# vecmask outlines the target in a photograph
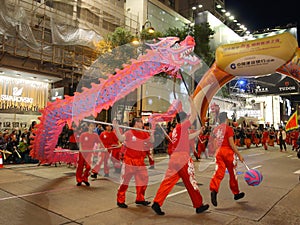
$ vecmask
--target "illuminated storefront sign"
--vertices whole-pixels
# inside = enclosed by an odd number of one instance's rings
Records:
[[[27,97],[22,97],[23,87],[22,88],[14,87],[13,90],[13,94],[11,95],[6,95],[2,94],[1,96],[1,100],[8,101],[16,102],[29,103],[33,103],[33,98]]]
[[[47,102],[48,96],[48,84],[43,82],[34,81],[3,76],[0,76],[0,109],[5,109],[16,108],[36,111],[39,109],[44,108]]]
[[[63,99],[64,97],[64,87],[59,87],[61,88],[55,88],[50,90],[50,99],[51,101],[55,101],[57,99]]]
[[[23,97],[13,96],[5,95],[1,95],[1,100],[7,101],[18,102],[27,103],[31,103],[33,102],[33,98]]]

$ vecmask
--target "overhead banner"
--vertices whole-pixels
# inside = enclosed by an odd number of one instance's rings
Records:
[[[291,94],[298,94],[299,90],[299,85],[297,81],[292,78],[288,77],[285,77],[275,85],[275,84],[270,83],[270,85],[259,85],[255,90],[256,95],[265,95],[274,94],[278,95]]]
[[[47,83],[15,78],[4,76],[0,76],[0,109],[7,109],[16,108],[22,110],[26,110],[37,111],[42,108],[44,108],[47,102],[48,98],[48,85]]]
[[[230,74],[238,76],[248,76],[265,75],[275,73],[276,69],[278,68],[290,60],[291,60],[298,46],[297,40],[292,34],[288,33],[285,33],[277,35],[250,41],[231,44],[223,45],[217,48],[216,53],[216,63],[219,68]]]

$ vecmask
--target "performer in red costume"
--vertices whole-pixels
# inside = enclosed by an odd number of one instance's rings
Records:
[[[195,152],[194,155],[198,161],[198,159],[201,159],[201,155],[203,152],[207,160],[208,156],[208,150],[206,150],[208,144],[209,138],[209,134],[208,127],[207,129],[204,125],[201,129],[201,131],[198,137],[198,151],[195,155]]]
[[[96,178],[97,178],[97,175],[100,170],[102,164],[104,163],[104,177],[109,177],[109,166],[108,164],[111,152],[115,150],[113,148],[119,145],[119,143],[118,139],[116,135],[112,130],[113,127],[110,125],[106,125],[105,131],[101,132],[100,137],[103,147],[107,149],[107,151],[103,152],[101,152],[101,158],[99,162],[99,164],[98,162],[94,168],[93,168],[91,177]]]
[[[245,144],[248,149],[250,148],[252,142],[251,137],[252,139],[252,133],[250,129],[251,128],[246,128],[245,135],[245,139],[244,140]]]
[[[299,129],[295,129],[297,130],[293,130],[290,134],[291,141],[292,147],[292,149],[293,151],[297,149],[298,147],[297,142],[299,134]]]
[[[167,141],[168,143],[167,152],[169,156],[172,154],[173,150],[172,135],[172,133],[174,129],[173,125],[171,125],[169,135],[168,133]]]
[[[216,157],[216,170],[211,180],[210,185],[211,197],[211,201],[214,206],[217,206],[217,194],[219,190],[220,184],[224,177],[226,168],[228,170],[230,178],[229,182],[231,191],[234,195],[234,199],[237,200],[244,197],[244,193],[239,191],[238,183],[235,169],[236,167],[236,163],[235,154],[238,156],[239,160],[243,162],[245,160],[239,152],[235,144],[233,139],[234,133],[233,128],[228,125],[228,120],[226,112],[221,112],[219,116],[220,125],[214,128],[213,132],[216,142],[216,150],[217,148]]]
[[[197,183],[195,179],[193,161],[190,156],[189,139],[192,139],[191,134],[188,133],[188,129],[196,118],[196,111],[195,107],[191,98],[189,99],[191,106],[191,114],[189,118],[187,118],[187,114],[185,112],[181,112],[176,115],[177,124],[173,131],[172,135],[173,151],[170,157],[168,168],[166,172],[165,177],[160,186],[156,194],[152,208],[158,215],[164,215],[165,213],[161,211],[161,207],[164,201],[169,193],[180,178],[182,179],[193,203],[193,207],[196,208],[196,213],[201,213],[209,208],[208,204],[203,205],[202,198]],[[195,132],[196,137],[200,132]]]
[[[85,183],[86,186],[90,186],[90,183],[88,181],[89,171],[90,173],[91,168],[90,164],[87,162],[89,158],[93,155],[90,151],[94,149],[95,145],[99,146],[100,141],[99,136],[95,133],[92,131],[95,129],[95,125],[91,122],[88,126],[88,131],[81,134],[79,138],[79,149],[80,149],[77,168],[76,169],[76,176],[77,186],[81,186],[82,182]],[[83,172],[84,167],[85,167],[85,171]]]
[[[276,141],[276,137],[275,130],[272,126],[269,130],[269,138],[268,139],[269,143],[268,141],[269,146],[275,147],[274,146],[274,142]]]
[[[267,128],[265,128],[263,129],[262,138],[262,144],[265,150],[268,150],[268,145],[267,145],[269,137],[269,133]]]
[[[143,127],[143,123],[141,118],[134,118],[132,122],[132,127],[138,129],[133,129],[126,131],[123,135],[121,134],[116,120],[114,120],[113,124],[115,128],[117,136],[120,141],[124,143],[124,155],[121,174],[121,183],[118,189],[117,196],[117,205],[122,208],[126,208],[128,207],[125,203],[125,194],[128,188],[129,183],[133,175],[135,179],[136,191],[136,199],[135,204],[147,206],[152,202],[145,201],[145,192],[147,187],[148,181],[148,172],[144,160],[147,154],[145,147],[145,143],[149,142],[153,143],[154,141],[153,132],[150,133],[145,131],[142,131]]]
[[[153,145],[150,141],[146,142],[144,147],[146,151],[148,159],[149,159],[149,169],[154,169],[155,164],[153,152]],[[145,123],[144,125],[144,129],[149,130],[150,130],[150,125],[149,123]]]
[[[195,138],[189,139],[189,142],[190,154],[192,154],[196,155],[197,153],[196,144],[196,140],[197,136],[193,137]],[[195,126],[193,125],[191,125],[190,129],[188,129],[189,134],[194,134],[192,133],[196,132]],[[198,160],[197,157],[196,159]]]
[[[258,146],[261,142],[261,139],[262,133],[260,129],[254,129],[254,142],[257,148]]]

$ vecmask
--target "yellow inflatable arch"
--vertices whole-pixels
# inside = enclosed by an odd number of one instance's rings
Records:
[[[224,45],[217,48],[216,53],[216,60],[211,68],[207,71],[199,82],[193,94],[193,99],[198,111],[202,123],[204,123],[209,104],[213,97],[219,90],[220,88],[231,80],[239,76],[248,76],[250,77],[265,76],[276,72],[291,77],[300,82],[300,50],[296,39],[290,32],[281,34],[255,40]]]

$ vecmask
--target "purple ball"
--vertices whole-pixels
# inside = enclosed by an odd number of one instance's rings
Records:
[[[257,170],[255,169],[251,169],[247,171],[246,171],[244,175],[244,178],[248,185],[252,186],[256,186],[260,184],[263,179],[263,178],[262,174]]]

